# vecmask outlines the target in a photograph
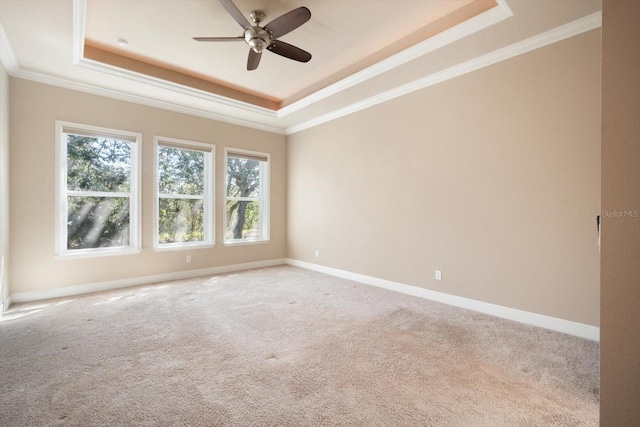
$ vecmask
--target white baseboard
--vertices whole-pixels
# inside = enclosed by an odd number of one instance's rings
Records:
[[[600,328],[593,326],[489,303],[430,290],[382,279],[302,261],[286,258],[246,263],[148,276],[65,287],[36,291],[15,293],[6,298],[0,308],[6,312],[11,304],[36,301],[54,298],[73,296],[96,292],[149,284],[252,269],[286,264],[311,270],[410,295],[427,299],[523,323],[564,333],[599,342]]]
[[[374,277],[297,260],[286,258],[285,263],[291,265],[374,286],[455,306],[526,324],[564,333],[599,342],[600,328],[593,326],[516,309],[475,300],[412,286]]]
[[[43,290],[26,292],[21,292],[13,294],[9,297],[11,303],[19,303],[36,301],[54,298],[74,296],[89,293],[116,289],[162,282],[192,278],[196,277],[213,275],[279,265],[286,263],[284,259],[269,260],[223,266],[148,276],[101,282]]]
[[[12,298],[11,300],[11,296],[8,296],[4,301],[0,302],[0,317],[2,317],[6,312],[9,308],[11,304]]]
[[[0,317],[8,310],[10,303],[10,297],[4,298],[5,274],[5,256],[2,254],[0,257]]]

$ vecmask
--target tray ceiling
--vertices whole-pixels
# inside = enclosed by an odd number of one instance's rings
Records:
[[[93,58],[135,68],[134,61],[122,61],[119,55],[217,84],[224,87],[272,101],[276,109],[288,99],[299,99],[308,94],[310,88],[320,89],[350,74],[469,19],[497,5],[496,0],[453,0],[441,1],[407,0],[347,1],[279,1],[236,0],[236,4],[247,18],[252,10],[261,10],[268,16],[262,25],[297,7],[306,6],[311,9],[313,19],[281,39],[286,42],[300,47],[312,53],[313,57],[310,63],[300,63],[266,52],[258,69],[252,72],[246,71],[246,60],[249,48],[244,42],[202,43],[192,40],[193,36],[241,36],[243,31],[218,1],[187,0],[169,1],[138,0],[134,1],[90,0],[86,8],[85,44],[115,54],[99,56],[92,50]],[[121,37],[129,42],[126,48],[120,47],[117,42]]]
[[[154,106],[281,133],[291,133],[366,107],[599,26],[601,5],[599,0],[432,0],[235,0],[236,5],[247,17],[252,10],[261,10],[267,14],[264,24],[297,7],[306,6],[311,10],[311,20],[281,39],[314,54],[309,63],[299,63],[265,51],[258,70],[246,71],[246,59],[249,48],[244,42],[218,43],[200,43],[193,40],[193,36],[239,36],[243,31],[217,0],[0,0],[0,58],[11,75]],[[127,39],[127,47],[118,45],[118,39]]]

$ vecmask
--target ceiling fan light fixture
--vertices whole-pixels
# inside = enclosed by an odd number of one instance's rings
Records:
[[[245,30],[244,35],[245,40],[252,50],[256,53],[261,53],[271,42],[271,37],[265,30],[258,26],[255,26]]]
[[[263,39],[259,38],[252,38],[248,43],[249,45],[255,53],[261,53],[267,46],[268,45]]]

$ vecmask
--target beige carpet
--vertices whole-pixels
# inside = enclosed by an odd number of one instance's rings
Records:
[[[598,425],[598,343],[592,342],[288,266],[284,266],[155,285],[13,307],[0,324],[0,426],[76,425],[133,426],[145,425],[236,426],[590,426]]]

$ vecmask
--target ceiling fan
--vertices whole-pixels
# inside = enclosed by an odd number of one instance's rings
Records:
[[[307,7],[299,7],[273,20],[263,27],[259,25],[267,16],[261,11],[255,10],[251,12],[250,16],[255,25],[252,25],[237,7],[232,0],[219,0],[228,12],[244,30],[243,35],[235,37],[194,37],[193,40],[204,42],[235,41],[244,40],[250,47],[246,70],[255,70],[259,65],[262,53],[265,48],[270,51],[287,58],[301,62],[307,62],[312,58],[311,54],[297,47],[277,39],[294,30],[309,20],[312,14]]]

